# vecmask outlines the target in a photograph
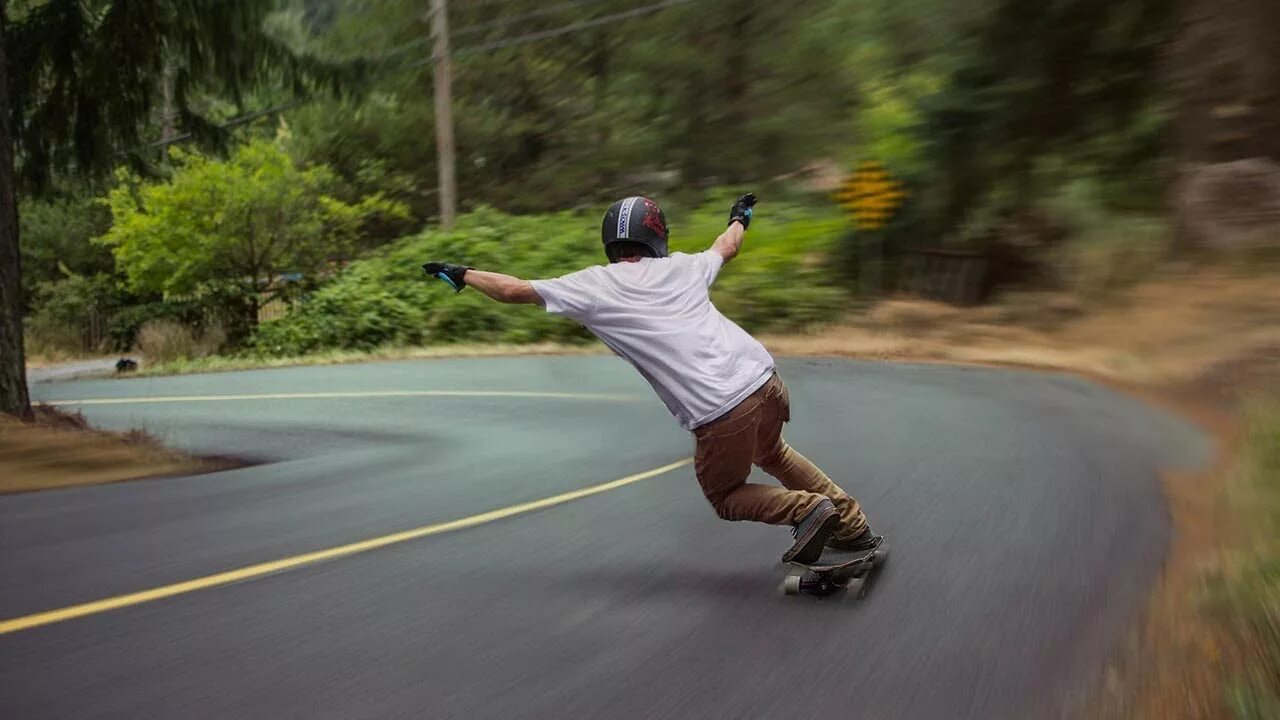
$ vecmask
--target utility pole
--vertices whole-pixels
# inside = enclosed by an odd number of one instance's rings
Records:
[[[444,230],[453,227],[456,213],[455,155],[452,115],[451,71],[446,0],[431,0],[430,22],[433,39],[434,99],[435,121],[439,184],[440,225]]]

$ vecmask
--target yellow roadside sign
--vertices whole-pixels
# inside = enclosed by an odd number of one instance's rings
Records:
[[[834,197],[852,216],[858,228],[865,230],[882,229],[889,221],[907,194],[901,183],[890,176],[886,169],[877,161],[867,160],[859,163],[857,167],[840,186]]]

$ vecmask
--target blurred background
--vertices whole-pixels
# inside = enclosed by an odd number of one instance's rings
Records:
[[[555,276],[601,260],[597,221],[609,201],[630,194],[647,194],[665,206],[676,250],[700,250],[712,241],[735,194],[752,188],[762,199],[747,255],[724,276],[715,301],[752,331],[796,330],[840,323],[854,311],[862,324],[931,325],[933,310],[896,306],[871,316],[875,299],[927,298],[956,306],[1002,306],[978,319],[1067,320],[1168,269],[1252,267],[1274,255],[1280,234],[1280,43],[1275,42],[1280,8],[1271,2],[965,0],[746,2],[455,1],[447,4],[448,44],[435,46],[432,2],[388,0],[283,0],[279,2],[161,3],[151,12],[117,12],[116,4],[8,1],[28,353],[39,359],[139,350],[154,362],[221,354],[287,355],[461,342],[581,342],[585,332],[534,311],[490,307],[468,293],[455,299],[420,281],[419,261],[437,257],[525,276]],[[443,56],[451,80],[452,148],[437,142],[435,90]],[[442,228],[441,159],[455,167],[456,191]],[[1168,303],[1183,291],[1164,287],[1156,303]]]
[[[610,201],[640,193],[665,207],[674,251],[704,250],[723,228],[731,201],[749,189],[761,198],[743,253],[720,277],[712,296],[719,307],[781,354],[948,360],[1071,369],[1211,409],[1232,464],[1214,485],[1170,485],[1176,525],[1219,571],[1172,572],[1135,671],[1158,689],[1143,713],[1123,705],[1116,717],[1280,717],[1280,546],[1280,404],[1280,267],[1280,4],[1272,0],[546,0],[78,0],[0,0],[0,149],[0,410],[27,411],[22,339],[31,372],[75,360],[108,371],[125,354],[151,374],[441,353],[602,352],[585,330],[530,307],[503,307],[423,278],[422,261],[451,261],[531,278],[558,276],[602,261],[599,221]],[[1171,568],[1203,568],[1205,557],[1178,545]]]

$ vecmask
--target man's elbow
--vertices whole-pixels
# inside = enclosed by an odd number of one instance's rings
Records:
[[[526,281],[511,284],[503,288],[499,298],[500,302],[508,304],[524,304],[535,303],[538,301],[538,297],[532,286],[532,284]]]
[[[735,258],[739,252],[739,248],[736,244],[730,243],[716,243],[713,247],[714,251],[721,256],[724,262],[727,263]]]

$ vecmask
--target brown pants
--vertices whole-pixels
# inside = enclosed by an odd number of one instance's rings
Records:
[[[824,497],[831,498],[840,514],[843,523],[835,536],[845,538],[861,532],[867,523],[857,501],[832,482],[818,467],[790,447],[781,436],[783,424],[790,420],[789,391],[776,373],[767,383],[723,416],[694,430],[696,440],[695,471],[704,494],[720,517],[730,521],[749,520],[780,525],[795,524]],[[746,482],[754,463],[781,482],[785,488]]]

